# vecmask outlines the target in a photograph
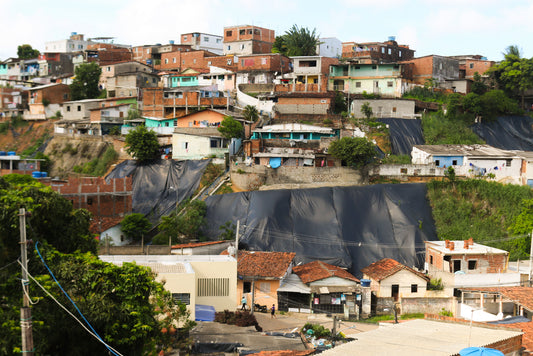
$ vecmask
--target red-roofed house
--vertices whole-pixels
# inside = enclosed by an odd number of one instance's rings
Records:
[[[357,314],[356,306],[357,302],[360,298],[361,291],[358,279],[342,268],[319,261],[315,261],[302,265],[293,267],[293,273],[278,290],[278,301],[280,310],[291,311],[307,312],[312,310],[315,313],[344,313],[345,309],[350,314]]]
[[[243,294],[247,296],[247,302],[248,306],[252,305],[252,297],[255,304],[267,305],[269,308],[273,303],[278,309],[277,295],[277,291],[283,281],[291,274],[295,253],[283,252],[239,251],[238,256],[238,270],[237,268],[238,280],[237,285],[239,301]]]
[[[423,297],[426,291],[429,278],[423,274],[392,259],[385,258],[362,269],[363,274],[365,279],[369,279],[371,290],[378,298],[393,298],[396,302],[401,297]]]

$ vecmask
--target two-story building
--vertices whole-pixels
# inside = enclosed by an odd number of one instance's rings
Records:
[[[295,91],[302,91],[296,89],[296,84],[303,84],[303,91],[319,92],[326,91],[330,72],[330,65],[338,65],[338,59],[329,57],[319,56],[295,56],[291,58],[293,70],[292,74],[286,76],[283,78],[292,78],[292,87],[288,90]]]
[[[60,108],[59,104],[62,104],[70,99],[70,87],[67,85],[59,83],[51,83],[53,84],[44,85],[28,89],[29,95],[29,111],[24,113],[24,118],[27,120],[44,120],[56,114],[56,113]]]
[[[412,64],[412,82],[419,85],[425,85],[427,80],[437,80],[437,85],[446,81],[455,80],[460,78],[459,64],[459,60],[449,57],[434,55],[430,55],[402,61],[403,64],[408,63]]]
[[[389,97],[400,98],[409,87],[409,79],[411,75],[410,66],[398,63],[374,64],[362,64],[349,62],[330,66],[328,89],[341,91],[352,94],[361,94],[366,93],[379,95],[385,97]]]
[[[363,43],[353,42],[342,42],[342,58],[349,58],[353,63],[360,64],[369,64],[390,63],[413,59],[415,50],[410,49],[408,45],[399,45],[394,36],[390,36],[386,42],[367,42]]]
[[[273,83],[275,78],[291,71],[290,66],[290,59],[282,54],[276,53],[269,53],[267,54],[261,54],[243,55],[239,56],[236,84],[266,84]]]
[[[223,55],[223,36],[204,33],[196,32],[181,34],[181,45],[189,45],[192,49],[197,50],[205,50],[218,55]]]
[[[224,28],[223,47],[223,51],[224,55],[235,55],[239,56],[244,55],[271,53],[272,47],[275,40],[275,31],[269,29],[251,25],[242,25],[240,26],[232,26]]]

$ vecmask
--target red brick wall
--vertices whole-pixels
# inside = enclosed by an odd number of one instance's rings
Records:
[[[490,67],[494,66],[495,62],[494,61],[476,60],[466,60],[465,67],[465,78],[469,79],[473,79],[474,73],[477,72],[481,75],[483,75]]]
[[[433,58],[434,57],[430,56],[423,57],[414,59],[403,63],[412,63],[412,69],[413,81],[417,84],[423,85],[425,81],[433,76]]]
[[[93,214],[95,218],[104,217],[116,217],[121,216],[132,211],[132,181],[131,177],[112,179],[108,185],[102,177],[96,178],[70,178],[66,183],[57,183],[51,184],[51,180],[41,180],[44,184],[48,185],[55,191],[73,203],[73,208],[77,209],[81,208],[89,210]]]
[[[254,40],[268,42],[273,43],[275,39],[275,31],[255,26],[242,26],[238,27],[230,27],[224,28],[224,42],[230,42],[248,40]],[[241,34],[241,30],[244,30],[244,34]],[[259,30],[259,34],[256,33],[256,30]],[[253,32],[250,34],[250,30]]]
[[[160,70],[183,70],[187,68],[191,68],[197,70],[208,70],[206,55],[206,51],[192,51],[188,52],[176,51],[161,54],[161,63],[159,67]],[[209,57],[211,62],[213,57]],[[169,63],[164,63],[166,59]]]
[[[237,62],[234,62],[234,56],[218,56],[214,57],[205,57],[207,67],[210,61],[211,65],[212,66],[228,69],[229,70],[236,71],[237,69]],[[230,64],[228,64],[228,61],[230,61]]]
[[[238,70],[241,71],[261,70],[270,71],[276,71],[285,73],[289,72],[289,65],[290,59],[286,57],[279,54],[266,54],[264,55],[242,56],[239,57],[238,66]]]
[[[183,98],[163,98],[163,88],[145,88],[143,91],[143,116],[166,117],[172,117],[171,112],[173,112],[172,107],[185,107],[186,104],[190,108],[198,107],[198,97],[200,94],[196,92],[183,92]],[[223,97],[217,98],[200,98],[200,106],[209,107],[212,105],[215,107],[224,107],[227,103],[227,98]],[[185,113],[176,108],[176,117],[183,116]],[[167,108],[165,113],[165,107]]]
[[[163,103],[163,88],[143,88],[143,116],[159,117],[163,117],[164,110]]]
[[[68,85],[61,84],[51,87],[33,91],[35,100],[34,103],[42,103],[42,99],[47,99],[50,103],[54,104],[58,103],[62,103],[70,100],[70,89]],[[66,99],[65,95],[66,93]]]

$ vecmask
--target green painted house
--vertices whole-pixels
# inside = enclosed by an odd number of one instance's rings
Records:
[[[330,66],[330,74],[328,82],[328,89],[341,91],[353,94],[374,94],[386,97],[401,97],[408,87],[407,81],[405,79],[408,66],[396,63],[380,64],[368,64],[346,63],[345,64],[333,65]]]

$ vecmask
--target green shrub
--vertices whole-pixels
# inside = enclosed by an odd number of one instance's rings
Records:
[[[391,154],[382,159],[382,163],[385,164],[409,164],[411,163],[411,159],[410,155],[393,155]]]
[[[441,278],[434,278],[432,279],[431,279],[428,286],[428,290],[442,290],[444,289]]]
[[[445,310],[443,307],[442,309],[439,313],[440,316],[454,317],[453,312]]]

